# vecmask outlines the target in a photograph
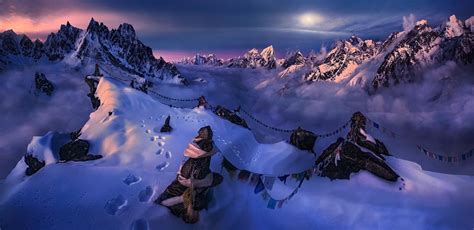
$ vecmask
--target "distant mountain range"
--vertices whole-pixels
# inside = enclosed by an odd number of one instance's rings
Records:
[[[158,81],[176,83],[183,83],[184,79],[174,65],[165,61],[162,57],[156,59],[153,55],[152,49],[144,44],[137,38],[134,28],[129,24],[123,23],[116,29],[109,30],[104,24],[91,19],[90,23],[85,31],[73,26],[68,22],[60,27],[59,31],[55,33],[51,33],[44,42],[37,40],[33,41],[25,35],[18,35],[14,31],[10,30],[0,33],[0,70],[8,68],[9,65],[15,65],[29,63],[64,61],[75,65],[93,63],[100,63],[116,67],[135,75],[148,79]]]
[[[370,76],[371,82],[366,86],[371,90],[376,90],[381,87],[387,87],[401,83],[416,82],[420,74],[431,67],[437,65],[441,65],[447,62],[454,62],[460,65],[472,64],[474,59],[474,16],[464,21],[460,20],[453,15],[442,25],[435,27],[430,26],[426,20],[419,21],[410,30],[392,33],[385,41],[364,40],[354,35],[345,40],[338,41],[327,54],[311,54],[305,57],[301,52],[297,51],[283,59],[276,60],[272,46],[267,47],[259,53],[257,49],[250,50],[241,57],[234,58],[227,60],[218,59],[215,55],[197,55],[193,58],[184,59],[181,64],[208,65],[247,68],[256,68],[261,67],[269,69],[278,69],[279,77],[301,77],[307,81],[333,81],[338,82],[351,79],[361,68],[376,67],[376,71],[366,71]]]

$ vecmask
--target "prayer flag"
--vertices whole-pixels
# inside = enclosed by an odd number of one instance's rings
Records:
[[[265,187],[260,177],[259,176],[257,184],[254,190],[254,193],[257,194],[264,190],[265,188]]]
[[[238,178],[240,181],[247,182],[247,181],[250,176],[250,172],[246,170],[241,170],[239,174],[238,173]]]
[[[278,209],[282,208],[283,202],[284,204],[285,200],[280,200],[278,203],[277,207]]]
[[[290,175],[286,175],[278,177],[280,181],[281,181],[286,184],[286,181],[289,176]]]
[[[251,185],[255,185],[258,184],[259,178],[260,180],[260,175],[258,174],[252,174],[250,178],[250,183]]]
[[[265,177],[264,184],[265,188],[269,190],[272,190],[274,182],[275,182],[275,177]]]
[[[270,198],[268,203],[267,208],[271,209],[275,209],[277,202],[277,201],[272,198]]]

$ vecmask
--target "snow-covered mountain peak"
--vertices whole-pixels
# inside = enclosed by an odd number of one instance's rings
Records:
[[[460,36],[464,34],[464,22],[460,20],[459,21],[455,15],[451,15],[446,23],[444,35],[449,38],[456,37]]]
[[[474,16],[471,16],[471,17],[465,20],[465,26],[472,32],[474,32]]]
[[[268,60],[274,58],[274,49],[272,45],[269,46],[263,49],[260,53],[261,56],[266,60]]]

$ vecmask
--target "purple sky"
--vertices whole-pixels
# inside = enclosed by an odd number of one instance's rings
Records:
[[[59,26],[67,21],[80,28],[85,28],[91,17],[103,22],[111,29],[123,22],[128,22],[134,26],[140,39],[155,50],[155,54],[171,59],[195,54],[212,52],[225,57],[235,56],[253,47],[262,48],[270,44],[274,45],[278,56],[284,56],[286,52],[298,49],[308,53],[311,49],[319,50],[322,45],[329,46],[336,40],[356,34],[364,38],[382,39],[393,31],[402,30],[402,17],[413,13],[418,19],[427,19],[433,24],[439,24],[446,20],[450,15],[455,14],[463,20],[474,13],[474,1],[468,0],[409,0],[389,1],[367,0],[354,1],[344,0],[321,1],[317,0],[282,0],[278,1],[262,0],[255,1],[207,0],[194,1],[176,0],[137,1],[117,0],[103,0],[99,1],[87,0],[34,0],[28,1],[0,0],[0,31],[13,29],[18,33],[25,33],[31,37],[43,39],[51,32],[58,30]]]

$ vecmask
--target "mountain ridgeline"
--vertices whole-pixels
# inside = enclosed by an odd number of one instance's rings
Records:
[[[85,31],[73,26],[68,22],[64,25],[55,33],[51,33],[44,42],[38,40],[33,41],[25,35],[18,35],[14,31],[10,30],[0,33],[0,70],[5,69],[10,65],[14,65],[17,63],[53,62],[62,61],[84,64],[91,63],[99,63],[116,67],[135,75],[152,80],[175,83],[185,83],[184,79],[174,65],[165,61],[163,58],[155,58],[151,48],[143,44],[137,37],[134,28],[129,24],[123,23],[116,29],[109,30],[104,24],[91,19],[90,23]]]
[[[354,35],[345,40],[337,41],[333,47],[326,53],[313,53],[307,56],[298,51],[289,54],[285,59],[276,60],[272,45],[266,48],[259,53],[257,49],[250,50],[244,56],[227,60],[218,59],[215,55],[202,56],[197,54],[194,58],[188,58],[180,64],[215,65],[230,67],[251,68],[263,67],[267,69],[277,69],[279,76],[283,78],[288,77],[300,77],[305,81],[315,82],[320,81],[331,81],[338,82],[351,81],[358,72],[364,72],[368,80],[364,85],[370,91],[375,91],[383,87],[388,87],[402,83],[409,83],[418,81],[423,73],[433,67],[453,62],[460,66],[473,65],[474,57],[474,16],[464,21],[460,20],[454,14],[442,25],[436,27],[430,26],[426,20],[420,20],[410,29],[405,31],[391,33],[385,41],[364,40]],[[212,61],[197,61],[203,57],[212,57]]]

